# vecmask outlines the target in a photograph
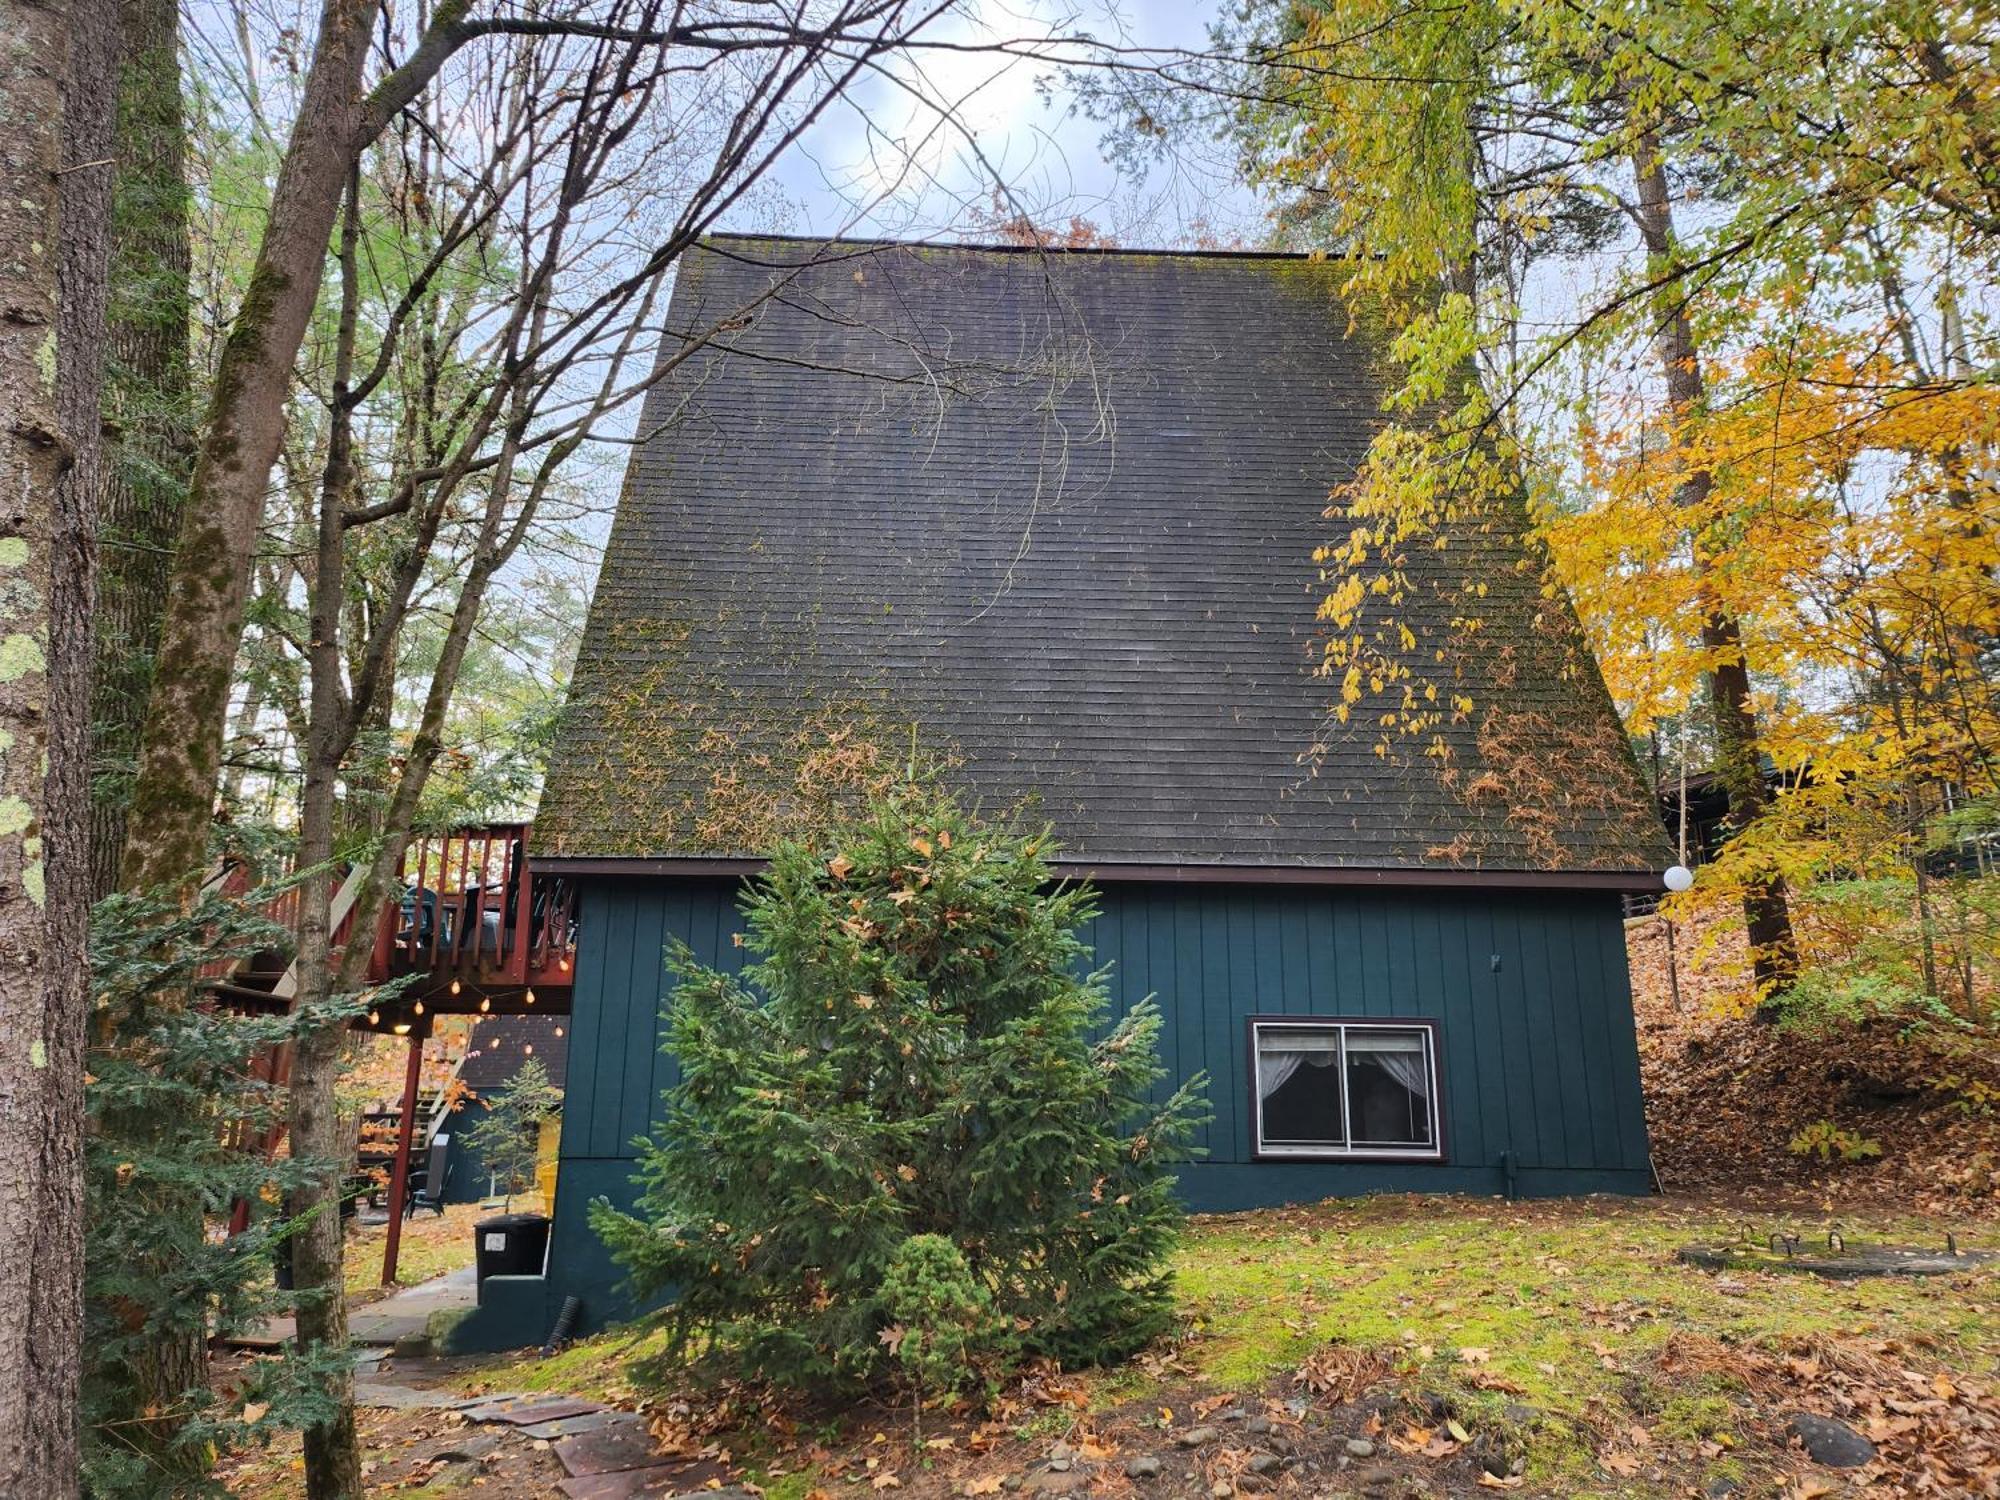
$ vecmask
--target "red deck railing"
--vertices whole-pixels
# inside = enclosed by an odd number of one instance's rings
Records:
[[[368,980],[371,984],[422,972],[460,981],[475,991],[568,986],[576,935],[575,888],[567,879],[532,869],[529,824],[515,823],[462,829],[412,839],[403,856],[399,896],[388,899],[374,915]],[[265,903],[264,915],[289,929],[296,924],[300,892],[290,886]],[[248,868],[236,863],[219,872],[214,883],[224,895],[242,896],[252,887]],[[201,977],[220,981],[246,979],[246,965],[223,959],[208,966]],[[338,922],[333,938],[336,949],[369,928],[350,911]],[[269,987],[280,975],[268,972],[261,987]]]
[[[385,903],[378,916],[369,978],[377,980],[424,972],[458,977],[485,987],[567,985],[575,945],[576,913],[574,885],[560,876],[535,873],[529,852],[530,824],[507,824],[459,830],[413,839],[403,855],[401,899]]]
[[[437,983],[419,990],[439,1012],[511,1008],[516,999],[533,1006],[537,986],[552,993],[550,1010],[566,1009],[577,932],[575,887],[566,878],[533,870],[529,853],[531,825],[519,823],[459,830],[413,839],[402,857],[400,891],[375,913],[368,982],[428,973]],[[392,1183],[390,1231],[385,1251],[384,1285],[393,1282],[402,1193],[407,1185],[411,1119],[427,1023],[417,1027],[391,1016],[388,1028],[409,1034],[410,1054]],[[285,1004],[284,954],[272,953],[262,966],[227,960],[202,976],[217,981],[234,1004]],[[290,1075],[291,1047],[263,1047],[253,1064],[258,1076],[281,1086]],[[246,1125],[233,1127],[236,1146],[271,1157],[283,1140],[282,1124],[251,1137]],[[250,871],[239,863],[218,871],[211,886],[228,895],[243,896],[251,889]],[[299,898],[295,887],[266,902],[265,915],[289,927],[296,922]],[[335,948],[366,933],[367,913],[349,910],[335,927]],[[231,1210],[230,1233],[240,1233],[248,1222],[249,1204],[239,1201]]]

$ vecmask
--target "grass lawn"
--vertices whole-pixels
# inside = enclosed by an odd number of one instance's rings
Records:
[[[1941,1248],[1945,1225],[1878,1215],[1755,1214],[1680,1200],[1586,1200],[1511,1205],[1489,1200],[1383,1197],[1195,1221],[1179,1258],[1183,1335],[1124,1368],[1066,1377],[1061,1401],[1003,1406],[1009,1453],[988,1447],[985,1463],[1032,1464],[1035,1448],[1081,1428],[1112,1453],[1171,1445],[1172,1430],[1227,1402],[1298,1413],[1301,1393],[1326,1412],[1328,1440],[1364,1436],[1410,1471],[1398,1484],[1437,1484],[1429,1493],[1472,1493],[1479,1481],[1467,1455],[1503,1447],[1518,1472],[1502,1488],[1556,1495],[1682,1495],[1736,1482],[1747,1496],[1842,1494],[1841,1472],[1815,1468],[1786,1446],[1785,1414],[1798,1408],[1838,1417],[1879,1441],[1884,1459],[1858,1474],[1877,1494],[1909,1492],[1927,1474],[1942,1494],[1985,1493],[1999,1482],[2000,1425],[2000,1263],[1944,1277],[1835,1282],[1784,1272],[1707,1273],[1675,1261],[1679,1246],[1784,1231]],[[507,1359],[480,1372],[493,1385],[574,1392],[628,1403],[646,1394],[646,1364],[664,1345],[659,1330],[640,1328],[593,1338],[550,1359]],[[1211,1477],[1209,1464],[1190,1493],[1289,1492],[1341,1494],[1335,1473],[1302,1488],[1295,1473]],[[899,1487],[946,1493],[989,1492],[945,1463],[928,1477],[905,1468]],[[863,1472],[825,1429],[810,1477],[825,1484]],[[872,1422],[896,1435],[896,1422],[849,1412],[848,1440],[879,1444]],[[807,1489],[797,1464],[766,1449],[757,1462],[784,1470],[780,1490]],[[2000,1235],[1988,1226],[1959,1234],[1962,1247],[2000,1249]]]
[[[1728,1476],[1755,1414],[1750,1388],[1764,1372],[1731,1369],[1728,1350],[1757,1349],[1785,1363],[1799,1352],[1830,1344],[1951,1371],[1983,1387],[2000,1375],[2000,1264],[1964,1276],[1836,1282],[1790,1272],[1709,1274],[1676,1261],[1679,1246],[1786,1231],[1942,1247],[1941,1227],[1921,1221],[1733,1214],[1667,1201],[1516,1204],[1379,1197],[1317,1208],[1209,1220],[1197,1226],[1183,1254],[1179,1286],[1191,1334],[1177,1361],[1217,1386],[1245,1389],[1292,1370],[1326,1342],[1392,1349],[1403,1382],[1446,1395],[1473,1427],[1516,1404],[1539,1412],[1529,1474],[1574,1490],[1602,1473],[1600,1456],[1679,1444]],[[1153,1376],[1126,1370],[1103,1378],[1103,1395],[1141,1397]],[[1961,1235],[1961,1245],[2000,1249],[2000,1235]],[[1807,1366],[1791,1373],[1804,1397],[1819,1374]]]
[[[1523,1204],[1385,1196],[1316,1208],[1209,1219],[1198,1224],[1182,1256],[1179,1285],[1194,1336],[1182,1358],[1211,1380],[1245,1384],[1293,1367],[1312,1347],[1327,1340],[1399,1346],[1420,1366],[1439,1375],[1468,1366],[1518,1384],[1548,1407],[1577,1410],[1620,1389],[1616,1367],[1657,1353],[1678,1330],[1730,1341],[1834,1334],[1865,1339],[1897,1337],[1953,1355],[1988,1376],[2000,1359],[2000,1274],[1839,1282],[1793,1274],[1711,1275],[1675,1261],[1679,1246],[1783,1229],[1824,1234],[1817,1221],[1721,1214],[1671,1202],[1602,1200]],[[1941,1229],[1923,1222],[1842,1218],[1825,1223],[1855,1238],[1942,1247]],[[1961,1245],[2000,1248],[2000,1235],[1961,1236]]]

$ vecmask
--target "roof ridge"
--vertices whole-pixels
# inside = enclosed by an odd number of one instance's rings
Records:
[[[1363,258],[1343,252],[1250,249],[1032,245],[951,240],[725,231],[712,231],[697,237],[696,245],[711,249],[718,241],[814,245],[833,250],[894,249],[900,248],[971,253],[1030,254],[1116,258],[1154,258],[1293,261],[1304,263],[1344,263]]]

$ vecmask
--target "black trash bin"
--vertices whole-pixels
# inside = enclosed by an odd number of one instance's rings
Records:
[[[551,1221],[543,1214],[520,1213],[498,1215],[475,1223],[477,1281],[481,1283],[491,1275],[541,1275]]]

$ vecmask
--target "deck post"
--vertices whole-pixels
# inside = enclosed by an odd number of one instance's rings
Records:
[[[529,951],[533,935],[530,930],[533,910],[532,872],[528,857],[528,841],[529,825],[521,824],[510,827],[507,840],[510,860],[517,862],[517,888],[512,951],[506,955],[506,967],[513,982],[526,984],[530,961]]]
[[[409,1170],[426,1027],[419,1026],[411,1031],[396,1148],[391,1173],[390,1208],[380,1285],[387,1287],[395,1285],[401,1231],[409,1182]]]

